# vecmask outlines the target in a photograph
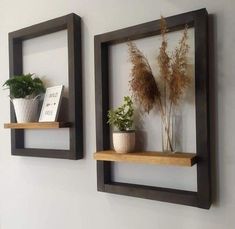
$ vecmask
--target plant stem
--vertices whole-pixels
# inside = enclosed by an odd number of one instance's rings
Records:
[[[169,134],[169,122],[167,126],[167,124],[164,117],[167,116],[166,109],[164,114],[164,112],[161,100],[161,98],[160,98],[156,101],[158,101],[160,109],[161,117],[164,127],[165,131],[166,131],[168,140],[170,147],[170,148],[173,153],[173,149],[171,141]]]

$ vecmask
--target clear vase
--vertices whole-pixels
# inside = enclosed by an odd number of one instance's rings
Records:
[[[163,115],[162,118],[162,151],[165,153],[174,153],[175,151],[175,144],[174,127],[174,112],[169,113],[171,114]]]

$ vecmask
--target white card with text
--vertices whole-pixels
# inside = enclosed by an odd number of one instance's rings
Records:
[[[58,115],[61,101],[62,97],[62,94],[64,86],[62,85],[58,86],[48,87],[46,90],[46,91],[42,107],[39,119],[39,122],[53,122],[57,120]]]

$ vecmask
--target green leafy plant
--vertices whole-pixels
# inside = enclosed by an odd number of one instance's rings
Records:
[[[40,78],[36,77],[31,77],[35,74],[31,74],[29,73],[25,75],[17,75],[12,77],[6,81],[3,85],[3,86],[7,86],[7,88],[5,88],[10,90],[10,96],[13,98],[32,98],[40,94],[41,93],[45,92],[45,88]]]
[[[110,110],[108,112],[108,123],[113,126],[117,128],[120,131],[125,131],[130,130],[133,124],[133,113],[134,115],[133,103],[130,97],[129,96],[125,96],[123,105],[117,108],[118,109]]]

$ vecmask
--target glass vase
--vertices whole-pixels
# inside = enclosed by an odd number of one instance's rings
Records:
[[[162,151],[165,153],[174,153],[175,151],[175,144],[174,127],[174,112],[169,113],[171,114],[163,115],[162,118]]]

